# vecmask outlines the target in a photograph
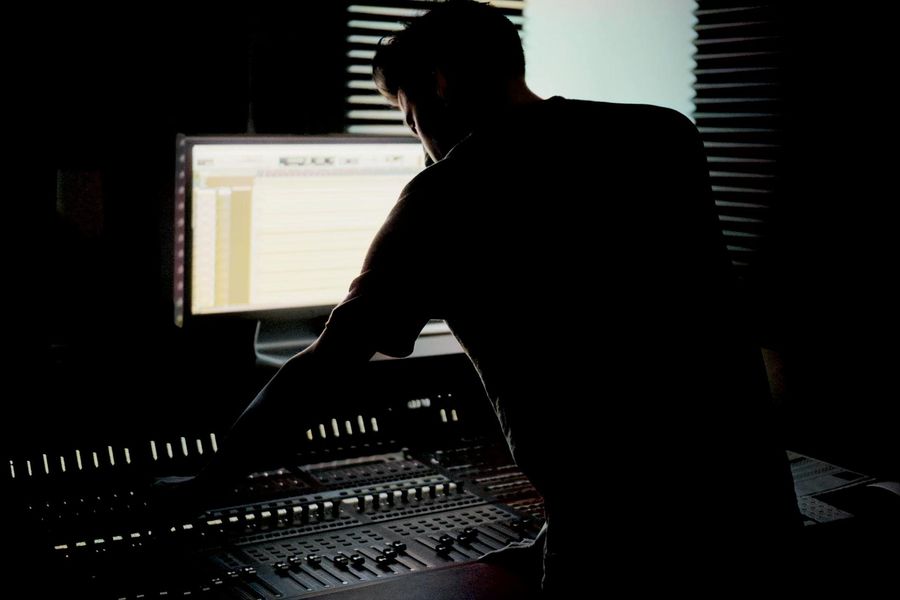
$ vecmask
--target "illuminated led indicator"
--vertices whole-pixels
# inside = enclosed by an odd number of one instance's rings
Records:
[[[220,519],[213,519],[207,521],[207,525],[210,526],[215,526],[222,525],[222,520]]]
[[[358,429],[361,434],[365,434],[366,432],[365,424],[362,415],[358,415],[357,419]]]
[[[199,455],[203,455],[203,447],[201,439],[197,438],[199,439],[196,439],[196,443],[197,451]]]
[[[181,448],[184,456],[187,457],[188,455],[188,448],[186,438],[182,436],[180,439],[181,444]]]
[[[100,544],[105,543],[105,540],[101,538],[97,538],[99,539],[94,539],[93,542],[95,544]]]
[[[131,460],[130,453],[129,449],[126,447],[125,449],[124,447],[124,452],[126,463],[127,464],[131,464]]]
[[[60,461],[60,464],[62,472],[66,472],[66,467],[65,460],[63,456],[61,456],[59,457]]]
[[[373,416],[370,420],[372,429],[372,431],[376,433],[379,431],[377,419]]]
[[[114,452],[112,446],[108,446],[107,449],[108,449],[108,453],[109,461],[111,466],[115,466],[115,461]]]
[[[62,545],[58,545],[54,546],[54,549],[57,550],[64,550],[68,549],[68,544],[60,544]]]
[[[170,442],[166,442],[166,448],[167,456],[171,459],[174,457],[172,444]]]
[[[95,452],[92,452],[93,463],[95,467],[95,468],[99,468],[99,458],[97,452],[93,451]]]
[[[321,438],[325,439],[326,437],[326,431],[324,425],[325,424],[319,424],[318,429],[319,427],[319,431]]]
[[[122,541],[123,537],[120,535],[115,535],[110,538],[114,541]]]
[[[345,424],[345,429],[348,435],[352,435],[353,433],[352,429],[352,425],[350,421],[346,419]]]
[[[448,421],[447,414],[445,409],[441,408],[439,412],[442,422],[447,423]]]
[[[26,460],[26,464],[27,472],[30,477],[34,475],[33,474],[31,463],[30,460]]]
[[[76,462],[78,470],[83,470],[83,465],[80,450],[76,449],[75,454],[76,458]]]
[[[14,480],[16,476],[15,471],[14,462],[15,461],[11,460],[9,461],[11,478]]]
[[[308,440],[312,441],[314,438],[313,431],[310,429],[309,428],[306,432],[306,433]]]
[[[130,534],[130,538],[134,539],[139,538],[141,534],[139,532],[135,532]]]
[[[193,525],[189,523],[185,524],[183,524],[182,527],[183,530],[189,530],[193,529]]]
[[[457,422],[458,420],[458,415],[456,409],[451,409],[451,417],[452,421]]]
[[[75,546],[78,547],[84,547],[88,544],[84,541],[78,541],[80,542],[76,542]]]
[[[49,475],[49,463],[47,455],[44,453],[43,455],[42,453],[43,464],[45,472],[45,474]]]
[[[340,436],[340,432],[337,420],[333,418],[331,421],[332,429],[333,433],[335,437],[339,437]]]
[[[158,456],[157,449],[155,441],[151,440],[150,442],[151,450],[151,455],[153,460],[156,461],[158,460]]]
[[[211,447],[213,452],[216,453],[218,452],[218,446],[216,437],[215,433],[210,433]]]

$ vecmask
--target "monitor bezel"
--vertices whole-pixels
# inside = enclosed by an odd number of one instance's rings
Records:
[[[178,134],[176,138],[176,172],[174,196],[173,261],[173,302],[175,325],[185,327],[196,321],[211,323],[216,321],[257,320],[312,322],[326,319],[335,305],[329,305],[251,310],[242,310],[195,314],[191,311],[192,293],[192,238],[190,234],[191,204],[193,174],[192,165],[193,148],[199,145],[232,144],[257,144],[264,145],[300,143],[309,144],[409,144],[421,146],[419,140],[410,136],[382,136],[351,134],[317,135],[203,135],[197,136]]]

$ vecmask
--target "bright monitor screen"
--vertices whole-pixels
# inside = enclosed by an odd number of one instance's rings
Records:
[[[426,165],[422,147],[415,139],[342,137],[240,138],[180,137],[178,141],[178,182],[176,186],[175,299],[176,320],[180,325],[186,316],[238,313],[263,313],[276,310],[333,307],[344,298],[353,279],[358,275],[368,247],[406,184]]]

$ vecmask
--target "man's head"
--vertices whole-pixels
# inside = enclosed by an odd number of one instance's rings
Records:
[[[373,77],[380,92],[403,111],[408,124],[419,137],[434,160],[439,160],[480,121],[510,102],[511,90],[518,86],[524,87],[524,56],[517,28],[497,9],[473,0],[449,0],[435,4],[432,10],[411,22],[406,29],[381,42],[373,62]]]

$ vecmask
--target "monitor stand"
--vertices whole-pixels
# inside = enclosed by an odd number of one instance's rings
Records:
[[[257,324],[254,340],[254,348],[257,364],[275,367],[280,367],[289,359],[312,344],[318,336],[321,330],[302,320],[260,320]],[[416,341],[415,348],[410,357],[420,357],[463,353],[462,348],[443,321],[433,320],[426,325]],[[393,358],[377,353],[371,360],[387,360]]]

